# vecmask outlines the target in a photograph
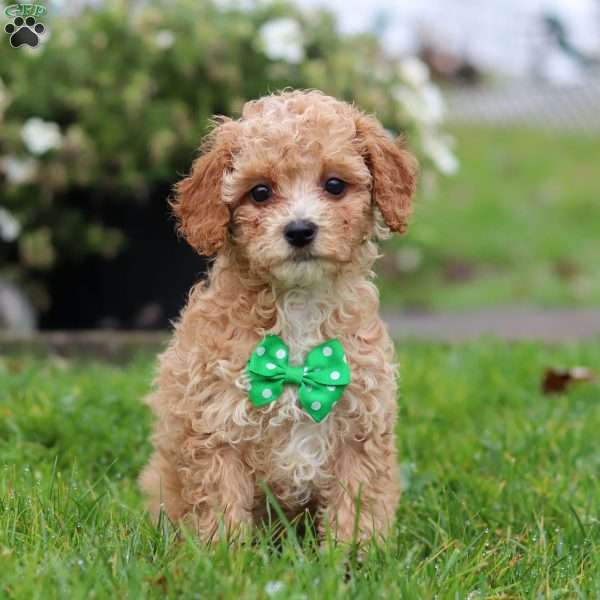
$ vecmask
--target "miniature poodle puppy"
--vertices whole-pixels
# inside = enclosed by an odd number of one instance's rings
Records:
[[[160,357],[155,389],[148,401],[156,416],[153,456],[139,479],[154,514],[163,509],[170,519],[192,528],[203,541],[257,524],[266,515],[266,486],[290,518],[307,510],[314,514],[321,536],[328,530],[341,541],[385,535],[393,522],[399,498],[395,444],[396,394],[394,347],[378,314],[379,303],[371,269],[378,255],[378,241],[391,232],[405,232],[416,182],[417,162],[401,143],[394,142],[377,120],[352,106],[316,91],[286,91],[246,103],[241,119],[218,118],[189,176],[177,184],[172,204],[182,236],[202,255],[216,255],[208,280],[194,286],[166,351]]]

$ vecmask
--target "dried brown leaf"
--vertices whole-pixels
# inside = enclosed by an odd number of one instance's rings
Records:
[[[577,366],[568,369],[550,368],[546,370],[544,376],[542,384],[542,389],[545,394],[552,394],[565,393],[574,383],[585,382],[593,382],[596,378],[596,374],[589,367]]]

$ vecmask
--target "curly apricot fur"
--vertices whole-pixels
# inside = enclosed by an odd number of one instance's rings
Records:
[[[317,516],[321,531],[330,526],[339,540],[351,540],[356,522],[361,539],[388,532],[399,500],[394,432],[396,413],[396,369],[393,345],[378,314],[379,301],[370,270],[378,255],[378,241],[390,229],[401,232],[405,228],[415,184],[415,162],[405,149],[393,144],[379,123],[354,107],[314,91],[294,91],[272,95],[247,104],[239,121],[224,120],[212,133],[205,154],[195,164],[191,176],[178,185],[174,208],[185,236],[202,254],[218,253],[208,282],[194,286],[166,351],[160,357],[155,389],[148,401],[157,418],[153,437],[154,453],[140,480],[155,515],[162,507],[171,519],[190,525],[204,541],[213,538],[223,521],[226,531],[247,529],[265,514],[264,484],[268,486],[290,517],[308,508]],[[317,424],[298,406],[295,387],[287,386],[279,400],[263,408],[254,408],[247,399],[245,365],[253,349],[265,334],[280,334],[290,349],[290,362],[301,364],[312,347],[335,336],[343,343],[353,378],[340,401],[326,420]],[[283,229],[291,219],[308,218],[318,225],[318,235],[309,250],[297,251],[284,240]],[[273,187],[273,199],[259,207],[247,197],[251,186],[266,182]],[[323,181],[333,175],[348,182],[343,198],[331,198],[323,189]],[[360,496],[360,515],[355,515]]]

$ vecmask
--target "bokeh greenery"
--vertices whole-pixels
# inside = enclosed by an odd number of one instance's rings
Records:
[[[434,189],[417,197],[413,219],[406,236],[392,240],[379,266],[379,284],[383,299],[388,306],[438,310],[462,310],[503,305],[570,306],[598,306],[600,301],[600,205],[598,194],[600,187],[600,145],[597,135],[516,128],[450,127],[455,137],[461,168],[456,177],[440,179]],[[427,184],[426,178],[421,181],[422,190]]]
[[[0,272],[26,284],[39,303],[43,304],[43,290],[35,289],[36,275],[65,261],[78,261],[91,254],[114,257],[126,242],[123,232],[108,226],[103,217],[116,203],[130,203],[142,210],[149,201],[165,202],[164,190],[188,169],[211,114],[239,115],[244,101],[284,87],[318,88],[375,112],[390,130],[414,135],[417,149],[419,121],[399,101],[399,89],[407,92],[406,77],[398,63],[385,56],[375,34],[341,35],[332,15],[323,11],[303,12],[283,2],[232,3],[197,0],[130,2],[109,0],[75,12],[52,10],[44,19],[49,30],[38,48],[11,48],[6,38],[0,48],[0,203],[21,225],[21,236],[0,246]],[[264,29],[267,24],[289,30],[288,40],[270,42]],[[28,126],[32,127],[33,144],[23,136]],[[50,136],[49,145],[36,148],[40,139]],[[434,164],[423,154],[422,163]],[[156,200],[156,189],[164,194]]]

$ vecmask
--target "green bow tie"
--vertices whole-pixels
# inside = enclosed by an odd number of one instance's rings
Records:
[[[267,335],[257,346],[251,356],[247,368],[247,374],[250,382],[249,397],[252,404],[257,407],[263,406],[276,400],[282,395],[284,383],[299,385],[298,396],[301,406],[316,422],[322,421],[331,411],[335,403],[339,400],[350,381],[350,373],[342,344],[336,339],[329,340],[315,347],[307,356],[304,366],[289,366],[288,361],[288,348],[281,338],[275,335]]]

